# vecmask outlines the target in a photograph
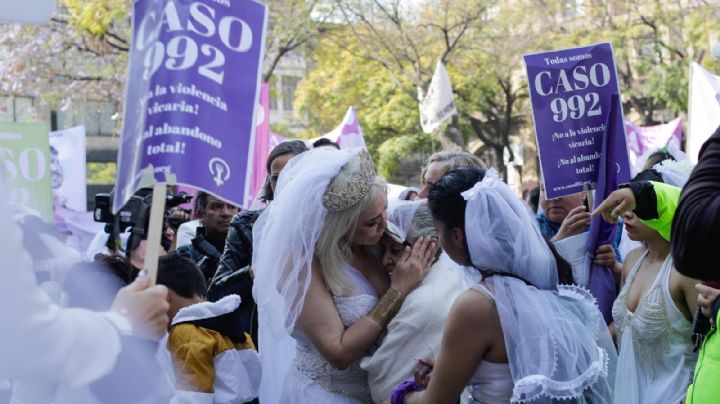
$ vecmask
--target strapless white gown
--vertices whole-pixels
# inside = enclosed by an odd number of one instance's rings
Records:
[[[297,342],[294,365],[289,372],[284,384],[281,399],[281,403],[332,403],[345,404],[368,403],[372,402],[367,380],[367,373],[360,368],[359,359],[343,370],[338,369],[331,365],[315,348],[299,329],[294,336]],[[355,292],[349,296],[334,296],[333,299],[344,326],[349,327],[372,310],[379,300],[371,284],[355,269],[348,267],[347,273],[356,286]]]

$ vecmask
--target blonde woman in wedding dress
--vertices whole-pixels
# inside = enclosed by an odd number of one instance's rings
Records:
[[[390,276],[383,270],[377,245],[386,227],[386,186],[376,175],[371,158],[365,149],[341,150],[320,147],[292,159],[280,176],[274,201],[260,217],[254,228],[255,296],[259,307],[260,353],[263,369],[260,402],[267,403],[362,403],[371,401],[366,374],[359,366],[359,359],[373,348],[380,334],[399,308],[404,298],[425,276],[437,251],[436,243],[425,239],[408,249]]]

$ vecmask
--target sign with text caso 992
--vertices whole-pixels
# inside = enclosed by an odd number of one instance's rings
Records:
[[[129,65],[121,148],[118,160],[118,178],[112,210],[117,211],[136,190],[153,181],[168,181],[201,189],[237,205],[242,205],[249,192],[256,109],[258,103],[260,78],[268,11],[266,5],[254,0],[138,0],[134,2],[133,23],[133,38]]]
[[[545,192],[548,199],[555,198],[583,191],[584,186],[594,190],[598,179],[598,166],[604,137],[609,133],[610,106],[613,94],[620,94],[612,47],[608,42],[589,46],[541,53],[524,56],[527,73],[537,141]],[[623,139],[615,143],[621,149],[612,154],[619,157],[615,162],[618,177],[628,181],[630,173],[626,143]]]
[[[51,189],[51,165],[49,147],[49,129],[46,124],[38,123],[0,123],[0,160],[4,165],[0,170],[3,174],[4,192],[8,193],[9,199],[20,209],[28,208],[26,213],[37,214],[50,224],[53,220],[53,201]]]

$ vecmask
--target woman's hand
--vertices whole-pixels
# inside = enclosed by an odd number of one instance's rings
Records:
[[[408,294],[411,290],[421,282],[429,270],[437,253],[439,246],[437,241],[430,238],[422,237],[415,242],[412,248],[406,247],[402,257],[396,264],[391,276],[391,287],[404,295]]]
[[[581,233],[587,229],[590,224],[590,214],[586,209],[584,205],[582,205],[571,210],[563,221],[557,233],[553,239],[553,241],[558,241]]]
[[[600,266],[605,266],[614,270],[616,262],[616,254],[614,249],[611,244],[605,244],[598,247],[595,254],[594,259],[594,263]]]
[[[168,314],[169,304],[167,300],[168,289],[162,285],[153,285],[153,280],[148,276],[140,275],[133,283],[120,289],[115,298],[110,311],[117,312],[126,318],[130,322],[132,334],[137,337],[159,341],[165,333],[170,320]]]
[[[603,219],[607,222],[613,224],[617,222],[618,218],[627,212],[634,210],[636,204],[635,197],[632,190],[629,188],[622,188],[613,192],[592,212],[592,216],[602,215]]]
[[[432,371],[434,367],[434,361],[427,359],[417,359],[418,365],[419,365],[414,371],[414,378],[417,385],[422,389],[426,389],[429,384]]]
[[[699,293],[698,298],[698,304],[701,306],[702,314],[709,318],[713,324],[716,320],[712,316],[712,307],[715,302],[720,296],[720,290],[706,285],[701,284],[697,284],[696,287]]]

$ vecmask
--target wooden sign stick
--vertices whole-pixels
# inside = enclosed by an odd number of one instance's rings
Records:
[[[158,264],[161,245],[161,240],[167,191],[167,183],[154,183],[153,188],[147,242],[147,246],[144,264],[144,268],[148,270],[148,275],[152,280],[152,284],[155,284],[157,277]]]

